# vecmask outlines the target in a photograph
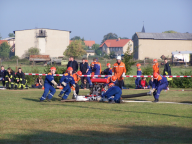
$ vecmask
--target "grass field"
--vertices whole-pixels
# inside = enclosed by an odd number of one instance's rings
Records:
[[[31,89],[22,91],[0,90],[0,143],[44,143],[104,143],[192,143],[192,105],[178,104],[152,103],[132,103],[114,104],[87,102],[65,103],[60,102],[59,100],[58,94],[60,90],[57,91],[51,102],[46,102],[40,103],[39,100],[43,92],[42,90],[32,90]],[[162,91],[160,97],[160,101],[169,101],[186,103],[187,102],[192,104],[192,91],[175,91],[179,89],[172,89],[166,92]],[[123,94],[128,94],[144,92],[146,90],[133,90],[123,90]],[[133,98],[130,100],[153,100],[153,96],[148,96],[146,97]],[[86,94],[90,91],[86,90],[83,90],[79,92],[81,95]]]

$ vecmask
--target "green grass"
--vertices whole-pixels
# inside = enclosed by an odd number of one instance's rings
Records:
[[[106,103],[87,102],[61,103],[59,97],[57,96],[60,90],[57,90],[52,102],[46,102],[40,103],[39,100],[44,90],[32,90],[30,89],[21,91],[1,90],[0,93],[1,100],[0,101],[0,143],[70,143],[146,143],[192,143],[192,105],[176,104],[150,103],[131,103],[115,104],[111,105]],[[187,102],[192,104],[192,95],[191,91],[170,91],[173,90],[179,90],[177,89],[172,89],[166,92],[162,91],[160,97],[160,101]],[[123,94],[130,94],[143,92],[147,90],[137,90],[139,91],[133,90],[123,90]],[[153,100],[153,96],[145,96],[147,97],[132,98],[131,100]],[[81,95],[88,93],[88,90],[79,91]]]

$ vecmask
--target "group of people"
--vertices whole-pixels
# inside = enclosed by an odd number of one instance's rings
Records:
[[[23,73],[21,68],[18,68],[18,71],[15,75],[15,72],[9,67],[6,71],[4,67],[5,66],[1,66],[0,75],[3,86],[4,87],[6,87],[6,89],[13,89],[17,90],[18,88],[23,89],[28,88],[27,84],[27,80],[25,78],[25,74]]]

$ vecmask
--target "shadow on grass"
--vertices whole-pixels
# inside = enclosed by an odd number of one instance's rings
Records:
[[[9,138],[5,138],[0,140],[0,143],[31,143],[67,143],[94,143],[98,144],[105,143],[156,143],[191,143],[192,141],[192,129],[190,128],[185,128],[174,126],[129,126],[123,125],[117,126],[109,125],[105,125],[105,127],[101,126],[98,126],[99,130],[90,130],[93,127],[88,128],[89,130],[86,129],[80,130],[69,129],[67,130],[72,132],[70,134],[66,133],[64,129],[63,128],[64,133],[46,131],[32,130],[25,129],[21,131],[25,131],[31,134],[9,134]],[[106,129],[105,130],[106,126],[111,129],[110,130]]]
[[[65,104],[52,104],[55,105],[62,105],[66,107],[66,106],[75,107],[87,109],[93,109],[100,110],[113,111],[118,112],[116,111],[123,112],[135,113],[144,114],[159,115],[166,116],[175,117],[188,118],[192,118],[192,117],[185,116],[181,116],[170,114],[164,114],[149,112],[142,112],[136,111],[122,110],[112,109],[108,109],[98,108],[92,107],[88,106],[90,107],[85,106],[71,105],[67,104],[70,102],[66,102],[68,103],[64,105]]]

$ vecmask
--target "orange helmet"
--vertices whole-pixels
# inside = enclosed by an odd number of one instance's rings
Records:
[[[55,67],[51,67],[50,70],[55,70],[56,72],[56,68]]]
[[[109,88],[115,85],[113,84],[115,83],[110,83],[109,86]]]
[[[68,67],[67,70],[69,71],[73,71],[73,68],[72,67]]]
[[[94,65],[96,63],[92,62],[91,65]]]
[[[157,62],[157,59],[154,59],[153,62]]]
[[[156,79],[158,78],[159,74],[155,72],[154,74],[153,72],[153,78]]]
[[[107,63],[107,66],[112,65],[109,63]]]
[[[88,60],[85,60],[85,62],[88,62]]]
[[[82,72],[80,70],[79,72],[78,70],[77,75],[82,76]]]
[[[111,79],[112,82],[115,82],[117,78],[116,76],[112,76]]]
[[[138,63],[136,66],[138,67],[142,65]]]

